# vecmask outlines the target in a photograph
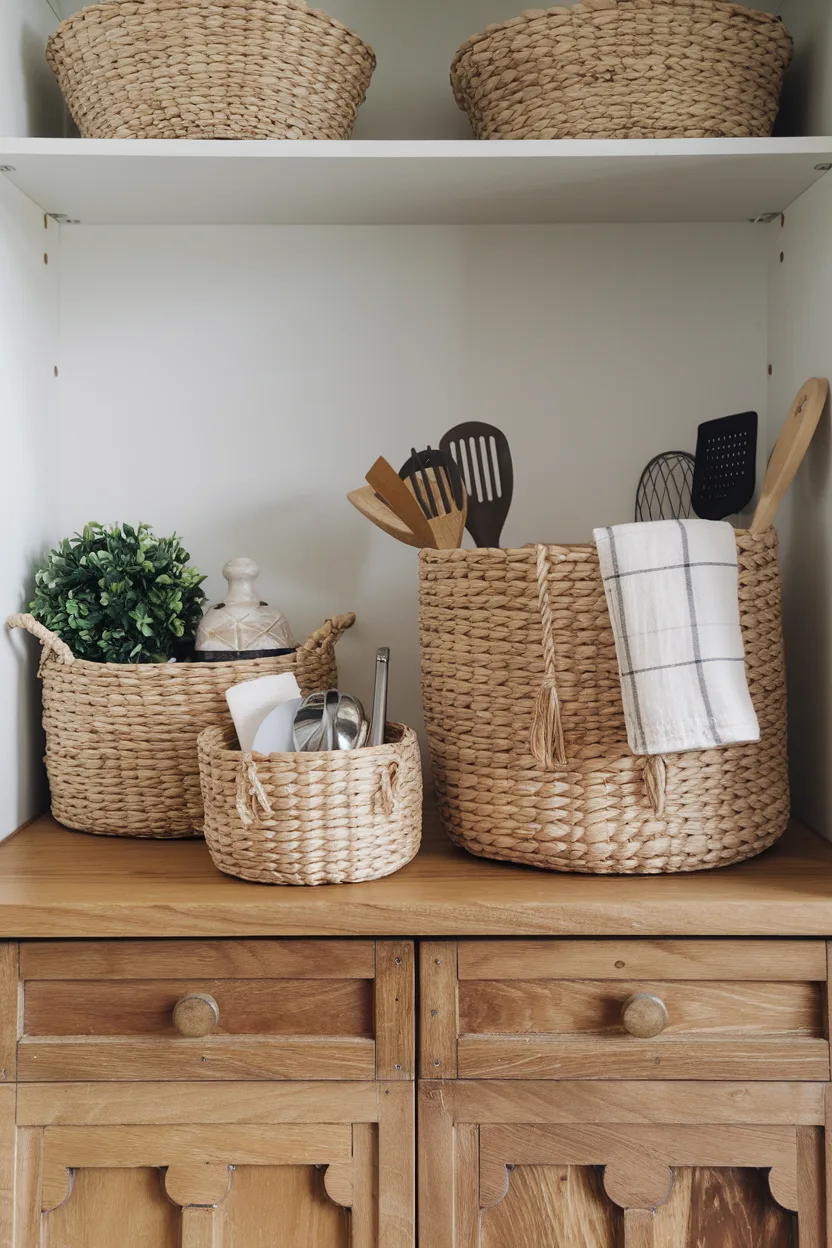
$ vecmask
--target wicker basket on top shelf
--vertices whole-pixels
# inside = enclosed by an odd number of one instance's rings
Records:
[[[467,113],[478,139],[537,139],[759,137],[770,135],[777,114],[784,73],[792,57],[793,43],[780,19],[722,0],[583,0],[570,7],[530,10],[512,20],[488,28],[462,45],[452,65],[451,81],[458,104]]]
[[[62,23],[49,40],[47,57],[83,138],[349,139],[376,65],[372,49],[339,22],[299,0],[115,0],[88,6]]]

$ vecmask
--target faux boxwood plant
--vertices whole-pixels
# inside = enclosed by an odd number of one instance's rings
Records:
[[[167,538],[157,538],[148,524],[104,526],[90,522],[80,534],[63,540],[49,555],[45,566],[36,573],[36,595],[29,608],[36,619],[66,642],[77,657],[93,661],[119,663],[163,662],[186,655],[193,647],[196,630],[203,613],[205,596],[201,588],[204,578],[189,563],[190,557],[175,534]]]

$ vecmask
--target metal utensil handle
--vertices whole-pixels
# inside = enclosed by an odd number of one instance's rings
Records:
[[[389,667],[390,650],[386,647],[380,647],[377,652],[372,719],[369,746],[379,746],[384,744],[387,714]]]
[[[324,731],[322,749],[326,751],[332,751],[340,747],[336,738],[336,722],[340,698],[340,694],[336,691],[327,691],[324,710]]]

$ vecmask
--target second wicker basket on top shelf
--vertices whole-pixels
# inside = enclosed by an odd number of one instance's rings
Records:
[[[793,43],[780,19],[723,0],[583,0],[573,6],[531,10],[512,20],[488,28],[462,45],[452,65],[452,84],[459,106],[467,112],[477,139],[544,139],[746,137],[769,135],[777,116],[783,77],[792,55]]]

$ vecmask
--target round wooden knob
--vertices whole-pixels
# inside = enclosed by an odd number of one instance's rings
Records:
[[[663,1001],[657,996],[645,993],[632,995],[624,1004],[622,1010],[622,1020],[625,1030],[631,1035],[638,1038],[651,1038],[660,1034],[668,1026],[669,1018],[667,1009]]]
[[[219,1020],[219,1008],[214,998],[208,994],[186,994],[177,1003],[173,1011],[173,1024],[182,1036],[197,1038],[209,1035],[215,1028]]]

